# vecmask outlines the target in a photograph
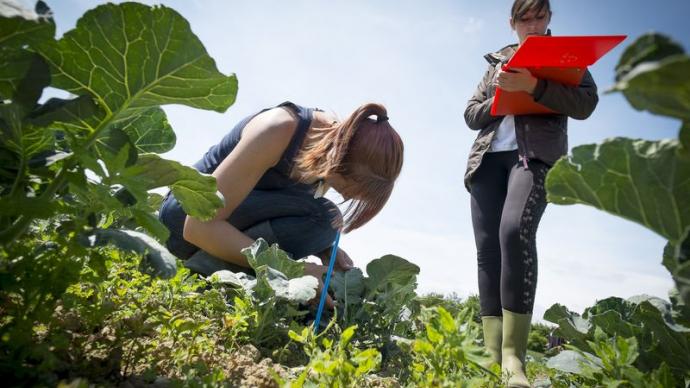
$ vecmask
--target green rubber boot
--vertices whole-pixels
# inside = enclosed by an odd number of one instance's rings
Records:
[[[501,316],[484,316],[482,319],[483,332],[485,348],[492,358],[492,362],[487,365],[482,365],[488,369],[493,363],[501,365],[502,351],[503,320]]]
[[[531,386],[526,376],[525,367],[525,359],[531,320],[531,314],[519,314],[503,309],[503,331],[502,354],[502,370],[504,374],[510,375],[507,386],[510,387],[529,388]]]

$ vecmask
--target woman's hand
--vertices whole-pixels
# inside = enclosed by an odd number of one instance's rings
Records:
[[[344,250],[339,247],[336,253],[336,261],[334,265],[334,269],[338,271],[346,271],[351,269],[354,267],[352,259],[349,256]],[[330,258],[332,249],[332,247],[323,251],[317,255],[321,260],[324,266],[328,266],[330,262]]]
[[[327,266],[306,262],[304,265],[304,271],[305,275],[310,275],[316,277],[318,281],[318,284],[316,296],[310,302],[314,304],[318,305],[321,295],[323,288],[323,275],[327,272],[328,268]],[[333,309],[335,305],[334,301],[330,295],[326,293],[326,297],[325,304],[329,309]]]
[[[532,94],[537,84],[537,78],[533,76],[526,68],[516,68],[509,71],[499,70],[499,72],[496,81],[496,86],[508,92],[523,91]]]

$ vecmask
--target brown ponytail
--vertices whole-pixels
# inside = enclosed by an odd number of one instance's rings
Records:
[[[296,160],[296,166],[302,172],[301,179],[307,182],[322,178],[336,172],[356,183],[356,194],[345,211],[344,221],[338,221],[347,233],[363,225],[376,215],[386,203],[402,167],[403,157],[403,141],[389,123],[386,109],[382,104],[368,103],[359,107],[343,122],[335,125],[317,142],[308,148],[303,150]]]

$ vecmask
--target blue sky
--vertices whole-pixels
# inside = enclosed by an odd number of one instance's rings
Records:
[[[236,73],[240,82],[237,102],[224,115],[178,106],[165,106],[170,122],[178,135],[177,146],[165,156],[191,165],[243,116],[287,100],[332,111],[343,118],[363,102],[374,101],[387,105],[391,122],[406,143],[405,165],[391,200],[379,216],[366,226],[342,238],[341,244],[360,267],[383,254],[394,253],[420,265],[419,290],[466,295],[477,292],[475,249],[469,207],[469,196],[462,183],[468,151],[476,133],[466,127],[463,117],[465,105],[486,68],[483,54],[517,41],[508,24],[510,0],[467,1],[455,0],[413,1],[388,0],[288,1],[161,1],[185,16],[223,73]],[[548,205],[538,233],[539,271],[535,316],[539,319],[547,307],[558,302],[578,311],[609,295],[628,297],[642,292],[665,297],[672,283],[666,270],[660,265],[664,240],[642,227],[588,207]],[[554,35],[628,34],[629,38],[590,69],[601,91],[597,111],[586,121],[569,120],[570,147],[618,136],[649,139],[676,137],[680,122],[633,110],[620,95],[602,94],[613,82],[613,70],[625,46],[647,31],[663,31],[690,49],[690,2],[684,0],[653,2],[639,0],[551,0],[554,13],[551,28]],[[47,1],[55,13],[59,34],[73,27],[81,13],[103,2],[86,0]]]

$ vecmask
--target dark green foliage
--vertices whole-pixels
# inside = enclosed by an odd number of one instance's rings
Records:
[[[617,83],[611,91],[621,92],[634,108],[683,120],[678,140],[647,141],[624,138],[610,139],[598,145],[586,145],[574,148],[571,156],[560,160],[547,176],[548,200],[561,204],[586,204],[638,223],[669,240],[662,261],[677,285],[670,293],[671,303],[652,297],[642,296],[624,300],[614,297],[600,301],[580,316],[559,305],[551,306],[544,318],[559,325],[559,334],[569,340],[571,349],[552,358],[547,365],[562,371],[577,374],[591,384],[632,387],[661,387],[684,386],[690,378],[690,243],[690,159],[688,152],[688,122],[690,118],[690,79],[687,75],[690,68],[690,59],[681,46],[662,35],[647,34],[634,42],[623,55],[617,68]]]

